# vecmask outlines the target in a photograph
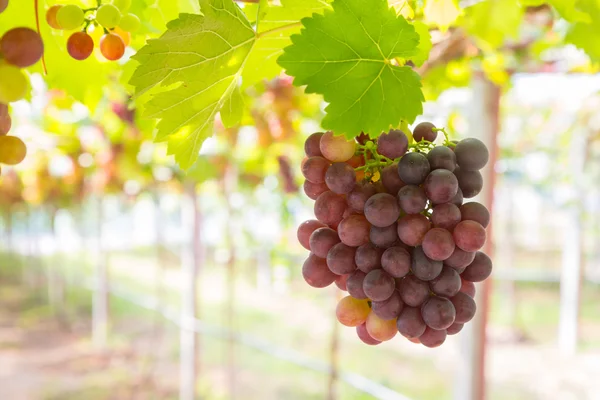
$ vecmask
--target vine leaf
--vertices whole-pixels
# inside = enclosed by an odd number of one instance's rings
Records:
[[[327,114],[322,122],[323,127],[350,138],[364,131],[375,137],[392,126],[397,126],[402,119],[411,122],[422,113],[422,103],[424,99],[418,74],[408,67],[401,67],[391,64],[395,58],[406,59],[419,54],[419,36],[413,27],[401,16],[397,16],[394,8],[389,8],[387,0],[335,0],[332,4],[333,10],[326,10],[323,15],[316,15],[302,20],[303,28],[300,33],[292,36],[292,45],[285,48],[278,61],[294,79],[295,86],[306,85],[306,93],[320,93],[329,104],[326,109]]]

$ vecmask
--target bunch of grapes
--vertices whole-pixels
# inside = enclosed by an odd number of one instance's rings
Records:
[[[310,253],[302,268],[303,277],[310,286],[322,288],[334,283],[349,294],[338,302],[336,313],[338,321],[345,326],[356,327],[357,336],[368,345],[375,345],[393,338],[398,332],[410,340],[428,347],[437,347],[445,341],[446,336],[458,333],[474,316],[476,311],[474,282],[484,281],[492,272],[491,259],[480,250],[486,241],[486,229],[491,217],[485,206],[476,202],[463,203],[463,199],[476,196],[482,190],[483,180],[479,170],[488,163],[489,153],[482,141],[470,138],[458,142],[449,140],[444,130],[425,122],[416,126],[410,139],[403,131],[393,129],[373,141],[363,134],[351,142],[330,132],[310,134],[305,143],[306,157],[302,164],[302,173],[305,177],[304,192],[313,200],[316,219],[303,222],[298,229],[298,240]],[[433,145],[439,132],[444,132],[444,145]]]
[[[99,47],[102,55],[107,59],[113,61],[119,60],[124,54],[126,46],[130,44],[130,33],[137,31],[141,25],[140,19],[134,14],[126,12],[131,5],[131,0],[113,0],[112,3],[102,4],[97,7],[85,9],[73,4],[65,5],[54,5],[47,10],[46,21],[53,29],[68,30],[80,30],[71,34],[67,42],[67,50],[70,56],[77,60],[85,60],[92,54],[94,47],[94,40],[88,32],[89,29],[103,29],[104,34],[100,39]]]

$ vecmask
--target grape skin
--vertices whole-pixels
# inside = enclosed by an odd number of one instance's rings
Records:
[[[315,230],[311,235],[309,240],[310,250],[318,257],[322,258],[326,258],[329,251],[334,245],[340,242],[338,234],[335,230],[327,227],[323,227]]]
[[[368,299],[368,297],[365,293],[363,289],[363,284],[366,274],[360,270],[357,270],[349,276],[346,282],[347,290],[349,294],[353,297],[357,299]]]
[[[23,99],[26,94],[28,86],[28,80],[25,74],[19,68],[4,62],[0,61],[0,75],[3,79],[0,79],[0,103],[9,103]]]
[[[111,4],[102,4],[96,12],[96,21],[101,25],[108,29],[112,29],[116,27],[119,23],[121,18],[121,13],[118,8]]]
[[[455,322],[460,323],[465,323],[471,320],[474,316],[476,312],[476,304],[474,300],[467,293],[460,292],[450,299],[450,300],[454,306],[456,314]]]
[[[8,5],[8,0],[0,0],[0,13],[4,12]]]
[[[0,136],[2,135],[6,135],[10,130],[12,126],[12,120],[9,114],[8,110],[8,106],[5,104],[0,103]]]
[[[347,291],[347,287],[346,285],[349,275],[339,275],[334,282],[337,287],[341,290],[343,291]]]
[[[81,26],[84,22],[84,14],[82,9],[76,5],[68,4],[61,7],[57,12],[56,16],[57,22],[62,29],[67,30],[73,30]]]
[[[437,137],[437,132],[433,131],[436,126],[429,122],[422,122],[415,127],[413,131],[413,137],[416,142],[420,142],[421,140],[425,140],[430,142],[434,142]]]
[[[454,251],[455,245],[452,234],[448,231],[441,228],[433,228],[426,233],[423,239],[422,246],[423,251],[428,258],[438,261],[443,261],[450,257]]]
[[[381,265],[381,260],[383,249],[380,249],[371,243],[366,244],[358,247],[356,251],[355,258],[355,262],[359,270],[360,270],[366,274],[375,269],[379,268]]]
[[[382,342],[371,337],[368,332],[366,327],[366,323],[364,323],[356,327],[356,331],[358,336],[362,342],[368,345],[377,345],[381,343],[383,343]]]
[[[373,312],[371,312],[367,318],[366,323],[366,329],[370,336],[377,340],[382,341],[387,341],[392,339],[398,332],[395,319],[387,320],[382,319]]]
[[[303,164],[302,167],[302,173],[305,178],[310,181],[314,183],[325,183],[325,176],[330,164],[325,158],[317,156],[313,157],[309,157]]]
[[[463,196],[465,198],[471,198],[479,194],[483,187],[483,177],[479,171],[469,171],[463,170],[458,166],[453,173],[456,177]]]
[[[438,169],[431,172],[427,177],[424,183],[424,189],[427,196],[432,202],[434,204],[438,204],[450,202],[457,193],[459,186],[456,176],[450,171],[443,169]]]
[[[446,330],[437,330],[427,327],[425,331],[419,338],[420,342],[426,347],[433,348],[441,346],[445,341],[447,335]]]
[[[407,215],[401,218],[398,222],[398,236],[403,243],[410,246],[417,246],[421,244],[425,235],[431,227],[430,221],[424,216],[420,214],[416,214],[412,215]]]
[[[395,282],[394,278],[382,269],[377,269],[368,273],[365,277],[363,283],[363,291],[372,301],[384,301],[390,298],[395,289]]]
[[[342,197],[330,191],[327,191],[320,195],[315,202],[314,207],[314,213],[317,219],[323,223],[336,228],[343,218],[344,212],[346,209],[346,202]]]
[[[386,192],[393,195],[397,194],[398,192],[405,184],[400,178],[398,174],[398,170],[397,163],[393,163],[385,167],[381,171],[381,182],[384,187]]]
[[[318,156],[323,157],[320,148],[320,140],[324,133],[322,132],[317,132],[310,135],[306,140],[304,145],[305,153],[308,157]]]
[[[477,222],[469,220],[465,221],[462,221],[454,228],[453,235],[456,246],[467,252],[473,252],[482,248],[486,240],[486,230]]]
[[[460,275],[451,267],[444,266],[442,272],[436,278],[429,282],[430,288],[432,292],[439,296],[448,297],[452,297],[457,294],[460,290],[462,283]]]
[[[0,52],[3,56],[5,61],[13,65],[23,68],[28,67],[38,62],[42,57],[44,50],[44,44],[39,34],[35,31],[29,28],[23,27],[18,27],[10,30],[5,33],[0,40]]]
[[[84,32],[74,32],[69,38],[67,42],[67,50],[70,56],[75,59],[80,61],[86,59],[92,54],[94,46],[93,40],[91,36]]]
[[[444,261],[444,264],[455,269],[463,269],[473,262],[475,256],[475,252],[466,252],[458,247],[455,247],[454,251],[450,257]]]
[[[467,294],[469,297],[474,298],[476,293],[476,290],[475,285],[473,282],[466,280],[461,276],[461,287],[460,292]]]
[[[49,8],[46,13],[46,20],[49,26],[53,28],[58,30],[62,29],[57,20],[57,13],[60,8],[62,8],[62,5],[58,4],[59,5],[54,5]]]
[[[385,250],[381,258],[381,265],[384,270],[394,278],[401,278],[405,276],[410,272],[411,262],[410,253],[405,249],[401,247],[391,247]]]
[[[424,303],[429,296],[429,285],[425,282],[413,275],[409,275],[400,280],[399,284],[397,284],[402,301],[407,305],[413,307],[417,307]]]
[[[124,55],[125,49],[125,44],[123,40],[120,36],[113,33],[110,33],[103,36],[100,41],[100,49],[102,54],[107,60],[114,61],[118,60]]]
[[[365,205],[364,212],[367,219],[372,225],[380,227],[386,227],[391,225],[396,222],[400,214],[400,210],[395,197],[386,193],[378,193],[368,199]]]
[[[370,313],[370,309],[367,301],[354,298],[351,296],[346,296],[339,301],[336,307],[336,316],[339,322],[343,325],[350,327],[358,326],[364,323]]]
[[[411,270],[415,277],[423,281],[429,281],[437,277],[441,272],[444,264],[440,261],[432,260],[425,255],[421,246],[418,246],[413,249],[412,253],[411,262]]]
[[[454,150],[457,160],[458,165],[463,169],[469,171],[474,171],[482,169],[487,163],[489,159],[489,151],[483,142],[475,138],[467,138],[460,141],[456,146]]]
[[[378,137],[377,144],[377,150],[379,154],[384,156],[390,159],[395,159],[400,157],[405,154],[408,148],[408,139],[406,135],[401,130],[391,129],[388,133],[384,133]]]
[[[27,149],[25,144],[20,138],[13,136],[0,136],[0,163],[11,165],[16,165],[22,162],[25,158],[27,153]]]
[[[413,152],[404,154],[398,164],[398,171],[400,179],[406,184],[421,185],[430,172],[430,166],[426,156],[420,153]]]
[[[401,209],[403,211],[407,214],[417,214],[424,210],[427,204],[427,197],[424,190],[420,187],[415,185],[406,185],[397,192],[398,202]]]
[[[346,194],[350,192],[354,189],[356,182],[356,174],[353,168],[346,163],[337,162],[332,164],[327,168],[325,176],[325,182],[331,191],[338,194]]]
[[[356,211],[363,212],[367,200],[378,192],[376,186],[371,183],[357,183],[354,188],[347,196],[347,202],[349,207]]]
[[[447,230],[452,231],[455,226],[461,221],[461,212],[459,208],[455,205],[451,203],[444,203],[435,206],[432,211],[431,218],[434,227],[438,228],[442,228]]]
[[[329,190],[328,186],[324,183],[315,183],[308,181],[310,180],[305,180],[304,184],[303,185],[303,189],[305,193],[310,199],[315,200],[319,197],[318,196],[325,192]]]
[[[320,150],[324,157],[332,162],[344,162],[350,159],[355,154],[356,146],[356,142],[347,140],[342,136],[334,136],[333,132],[329,131],[324,133],[320,141]]]
[[[490,219],[490,214],[486,207],[482,204],[477,202],[471,202],[463,204],[460,208],[461,216],[462,220],[470,220],[475,221],[481,224],[485,228],[489,225]]]
[[[431,170],[441,169],[445,169],[450,171],[450,172],[454,171],[457,165],[456,162],[456,156],[453,150],[445,146],[437,146],[428,152],[427,157],[429,162]]]
[[[297,237],[299,242],[305,249],[310,250],[310,237],[315,230],[319,228],[326,227],[326,225],[316,220],[307,220],[300,224],[297,231]]]
[[[328,253],[326,259],[329,269],[334,273],[338,275],[347,275],[353,273],[357,268],[354,260],[355,258],[356,249],[348,246],[342,243],[338,243],[331,248]]]
[[[326,260],[315,255],[316,254],[311,253],[304,263],[302,269],[302,275],[306,282],[311,286],[317,288],[323,288],[328,286],[336,280],[338,276],[330,271],[326,264]]]
[[[396,244],[399,239],[397,233],[397,224],[395,223],[390,226],[381,228],[382,227],[371,226],[370,231],[369,238],[372,243],[378,247],[385,249],[390,247]]]
[[[394,290],[392,294],[387,300],[381,301],[372,301],[372,312],[382,319],[387,320],[396,319],[401,312],[404,305],[402,301],[398,292]]]
[[[433,329],[438,330],[446,329],[454,323],[456,315],[456,311],[452,302],[444,297],[432,297],[425,302],[421,309],[421,312],[423,319],[427,326]]]
[[[129,13],[121,17],[118,25],[120,28],[127,32],[134,32],[138,31],[141,26],[141,22],[139,18],[136,15]]]
[[[492,269],[492,262],[490,258],[484,253],[480,251],[477,251],[471,264],[469,264],[461,275],[465,279],[472,282],[480,282],[486,279],[491,275]]]
[[[464,324],[454,322],[451,326],[446,329],[447,334],[450,335],[454,335],[458,333],[463,329],[464,325]]]
[[[367,243],[369,241],[370,225],[366,218],[362,215],[353,214],[343,219],[338,226],[338,232],[341,242],[349,246],[357,247]]]
[[[416,338],[420,337],[426,330],[426,325],[422,318],[420,310],[417,308],[408,306],[404,306],[402,311],[399,316],[397,320],[397,328],[400,334],[409,339]]]
[[[460,187],[460,181],[459,183],[459,187],[456,194],[449,203],[453,204],[459,207],[463,204],[464,198],[462,190]]]

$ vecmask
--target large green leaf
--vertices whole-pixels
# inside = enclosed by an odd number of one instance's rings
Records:
[[[397,126],[403,119],[411,122],[422,113],[423,96],[419,76],[411,68],[394,66],[391,61],[399,57],[405,59],[418,54],[419,36],[408,22],[389,7],[387,0],[335,0],[332,5],[334,10],[302,20],[304,28],[301,33],[292,36],[292,45],[287,47],[278,61],[294,79],[294,85],[306,85],[306,93],[321,93],[329,104],[326,109],[327,113],[322,123],[324,128],[352,137],[363,131],[368,132],[374,137],[391,126]]]
[[[598,43],[598,27],[600,23],[600,0],[579,0],[577,3],[577,9],[573,8],[566,8],[571,15],[575,14],[580,16],[577,22],[573,23],[570,27],[565,38],[566,41],[585,51],[592,61],[596,62],[600,61],[600,47]],[[586,17],[581,17],[582,14]]]
[[[518,0],[490,0],[478,3],[466,9],[463,23],[466,27],[469,33],[477,39],[479,45],[489,51],[494,50],[503,45],[507,38],[517,38],[523,15],[523,9],[518,2]]]

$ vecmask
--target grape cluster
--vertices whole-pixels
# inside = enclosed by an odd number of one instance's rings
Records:
[[[67,50],[70,56],[77,60],[85,60],[92,54],[94,47],[94,41],[88,31],[102,29],[104,33],[99,42],[100,53],[106,58],[111,61],[119,60],[124,54],[126,46],[130,43],[131,33],[137,31],[141,26],[141,20],[134,14],[125,12],[131,7],[131,0],[113,0],[112,3],[101,4],[97,7],[85,9],[73,4],[63,5],[54,5],[47,10],[46,21],[52,28],[62,30],[80,30],[71,34],[67,41]]]
[[[430,347],[440,346],[448,335],[457,334],[476,312],[474,282],[484,281],[491,273],[492,265],[490,258],[480,251],[486,240],[486,229],[491,217],[485,206],[476,202],[463,203],[464,198],[474,197],[481,191],[483,179],[479,170],[488,163],[489,153],[482,141],[470,138],[458,142],[449,140],[445,131],[425,122],[416,126],[410,138],[401,130],[393,129],[373,141],[363,134],[351,142],[330,132],[310,134],[305,143],[306,158],[302,162],[305,194],[314,200],[315,220],[304,221],[298,228],[298,240],[310,253],[302,268],[303,277],[310,286],[322,288],[334,283],[349,294],[338,302],[336,313],[338,321],[345,326],[356,327],[358,337],[366,344],[375,345],[391,339],[399,332],[411,341]],[[433,145],[440,131],[444,133],[444,145]]]

